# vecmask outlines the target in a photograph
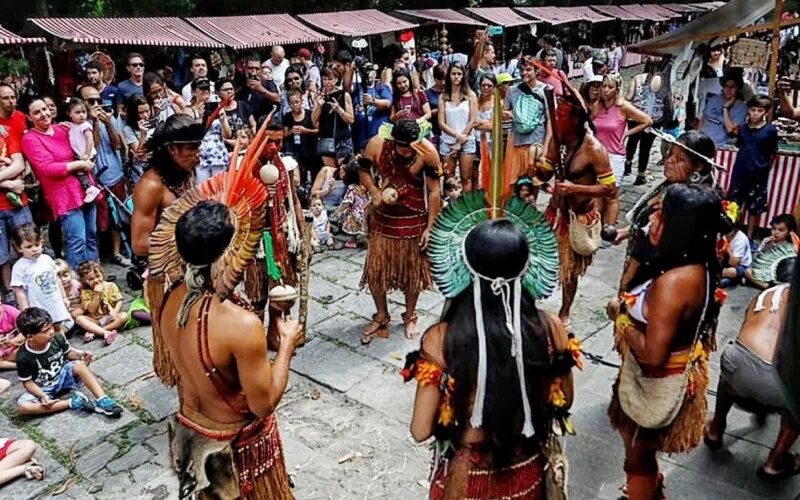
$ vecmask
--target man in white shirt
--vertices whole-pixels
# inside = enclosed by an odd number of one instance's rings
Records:
[[[192,96],[192,92],[191,85],[194,80],[201,79],[208,79],[208,66],[206,61],[201,55],[194,55],[191,61],[191,72],[194,78],[182,88],[181,96],[187,103],[191,102]],[[217,102],[219,99],[215,92],[214,82],[210,81],[210,89],[211,97],[209,98],[209,102]]]
[[[283,46],[273,46],[271,53],[271,59],[270,59],[264,63],[269,66],[272,71],[273,80],[279,89],[283,86],[285,79],[285,73],[291,63],[285,58],[285,52]]]

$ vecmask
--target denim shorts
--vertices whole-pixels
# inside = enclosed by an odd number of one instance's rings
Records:
[[[10,257],[10,246],[11,234],[24,224],[33,221],[31,212],[29,208],[27,206],[9,210],[4,210],[0,211],[0,265],[7,263]]]
[[[470,136],[466,142],[462,146],[458,154],[476,154],[476,142],[474,136]],[[449,156],[453,152],[453,148],[454,144],[448,143],[441,140],[439,146],[439,151],[441,156],[444,157]]]
[[[50,386],[39,387],[49,398],[54,399],[65,393],[83,386],[81,380],[75,377],[73,371],[76,361],[71,361],[66,363],[58,374],[57,380]],[[40,401],[38,397],[26,391],[18,398],[17,403],[18,406],[26,402],[38,403]]]

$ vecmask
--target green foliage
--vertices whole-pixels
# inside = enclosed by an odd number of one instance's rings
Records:
[[[28,61],[20,58],[18,58],[0,55],[0,79],[10,76],[25,75],[29,74],[29,66]]]

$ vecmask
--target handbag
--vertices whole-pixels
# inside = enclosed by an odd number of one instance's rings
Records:
[[[591,256],[598,250],[601,244],[601,222],[600,217],[596,217],[593,223],[587,224],[579,220],[574,212],[570,210],[569,215],[570,219],[569,224],[569,241],[574,252],[583,256]]]
[[[569,463],[567,458],[562,449],[560,441],[555,434],[551,434],[548,440],[547,451],[547,462],[544,474],[545,487],[544,490],[544,500],[568,500],[568,481]]]
[[[336,137],[337,123],[339,118],[336,114],[333,118],[334,119],[333,132],[333,138],[322,138],[318,140],[317,147],[317,156],[331,156],[336,157]]]
[[[660,429],[668,426],[675,420],[683,405],[689,380],[689,370],[692,364],[692,359],[688,361],[681,374],[658,378],[645,376],[635,356],[629,351],[623,360],[619,378],[618,393],[620,404],[623,411],[641,427],[651,429]],[[707,289],[706,299],[699,323],[690,349],[694,350],[698,340],[703,320],[706,314],[710,294]],[[711,275],[707,275],[709,284]]]

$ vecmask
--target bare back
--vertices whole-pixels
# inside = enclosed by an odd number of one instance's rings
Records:
[[[789,301],[790,289],[786,287],[777,291],[769,291],[763,302],[763,310],[755,311],[758,301],[758,297],[754,298],[748,307],[737,339],[763,360],[770,362],[774,360],[776,348],[783,327],[787,312],[787,305]],[[777,312],[771,312],[774,302],[780,296],[780,305]],[[776,296],[779,291],[780,295]]]

